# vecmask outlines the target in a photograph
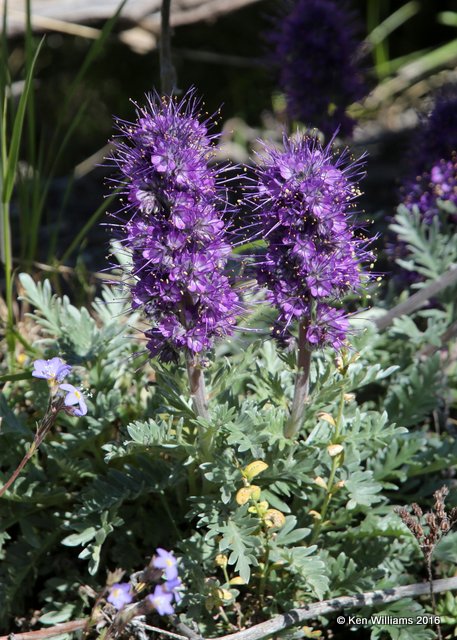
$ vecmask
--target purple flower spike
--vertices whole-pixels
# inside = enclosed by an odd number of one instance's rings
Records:
[[[87,414],[87,406],[83,395],[80,390],[79,390],[70,384],[61,384],[60,389],[68,392],[65,398],[65,405],[68,407],[72,407],[75,405],[79,405],[79,408],[73,408],[72,412],[74,415],[79,417]]]
[[[403,203],[408,209],[412,210],[415,205],[418,209],[425,224],[431,224],[434,218],[438,217],[440,213],[440,209],[438,205],[438,201],[448,202],[457,208],[457,156],[455,153],[450,161],[442,160],[434,164],[429,171],[424,172],[422,176],[418,177],[415,182],[410,183],[409,188],[404,199]],[[457,214],[450,213],[448,218],[453,224],[457,223]]]
[[[176,579],[178,575],[177,560],[174,556],[172,552],[169,552],[161,548],[157,548],[157,552],[158,556],[153,559],[152,565],[156,568],[163,569],[166,577],[167,581],[172,581]]]
[[[267,35],[271,51],[268,56],[271,67],[278,69],[279,83],[286,96],[289,116],[311,127],[317,127],[329,138],[338,126],[342,134],[350,136],[355,122],[346,114],[347,107],[364,96],[367,92],[362,71],[358,62],[358,50],[360,43],[356,36],[356,20],[344,3],[328,0],[298,0],[285,6],[290,8],[289,14],[274,19],[274,26]]]
[[[149,601],[150,601],[160,615],[170,615],[174,613],[174,609],[172,605],[173,594],[165,591],[163,585],[157,585],[155,588],[154,593],[148,596]]]
[[[137,120],[133,123],[118,122],[121,135],[114,139],[115,149],[113,160],[120,173],[119,183],[123,185],[124,205],[118,216],[122,241],[132,255],[132,267],[128,275],[136,281],[131,287],[132,308],[141,308],[153,327],[145,333],[150,354],[166,361],[177,359],[179,352],[184,350],[194,356],[210,349],[216,337],[231,334],[240,308],[239,298],[223,271],[231,251],[226,235],[223,217],[228,211],[225,192],[221,184],[220,172],[207,164],[214,154],[213,135],[208,134],[209,121],[199,122],[197,115],[198,103],[190,92],[179,102],[172,98],[161,98],[157,95],[149,96],[147,107],[137,107]]]
[[[122,609],[125,605],[131,603],[133,599],[133,595],[130,583],[115,583],[111,588],[107,600],[110,603],[118,610]]]
[[[351,214],[352,202],[359,193],[354,179],[360,176],[360,162],[351,163],[345,150],[339,157],[335,157],[331,145],[324,147],[314,138],[298,135],[284,141],[284,149],[280,150],[265,144],[260,166],[256,170],[256,177],[252,201],[258,226],[267,242],[267,252],[258,267],[258,281],[268,288],[267,298],[281,311],[275,330],[276,337],[286,339],[288,326],[296,319],[306,326],[306,338],[311,347],[320,347],[330,343],[336,350],[342,346],[350,326],[343,311],[334,308],[347,293],[357,291],[365,277],[361,272],[361,260],[372,260],[372,255],[364,248],[365,241],[357,237]]]
[[[71,366],[66,364],[64,360],[58,357],[55,357],[49,360],[39,359],[33,362],[34,368],[32,375],[34,377],[48,380],[49,384],[53,386],[63,381],[71,370]]]

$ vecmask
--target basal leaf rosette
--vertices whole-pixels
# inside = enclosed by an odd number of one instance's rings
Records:
[[[192,91],[181,100],[155,95],[148,96],[146,107],[137,107],[137,119],[133,123],[117,121],[120,134],[115,140],[114,162],[119,171],[125,205],[117,215],[122,221],[120,226],[123,244],[132,254],[132,268],[128,275],[135,280],[131,287],[132,307],[142,309],[151,327],[146,333],[149,352],[165,361],[174,360],[182,349],[192,356],[202,353],[212,346],[214,339],[232,333],[240,307],[240,300],[224,270],[231,251],[227,238],[225,218],[229,213],[222,171],[209,164],[214,152],[214,136],[208,132],[211,120],[199,121],[199,104]]]

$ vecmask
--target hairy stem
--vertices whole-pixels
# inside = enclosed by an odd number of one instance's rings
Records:
[[[193,362],[190,358],[187,361],[187,369],[191,395],[194,408],[196,415],[208,420],[209,416],[207,405],[205,381],[202,370],[198,363]]]
[[[309,378],[311,358],[311,349],[306,337],[307,323],[300,323],[299,327],[298,350],[298,356],[297,361],[298,367],[298,371],[296,379],[293,401],[289,420],[286,424],[284,432],[285,437],[292,438],[297,434],[302,425],[309,389]]]
[[[161,15],[160,57],[160,65],[161,87],[162,94],[169,95],[173,92],[176,86],[176,72],[172,61],[171,48],[170,12],[171,0],[162,0]]]
[[[187,370],[193,407],[196,416],[208,421],[210,418],[207,405],[207,400],[205,382],[203,372],[198,362],[196,362],[189,356],[187,360]],[[212,444],[213,436],[211,430],[202,425],[198,425],[198,434],[199,446],[202,457],[206,460],[211,459]]]

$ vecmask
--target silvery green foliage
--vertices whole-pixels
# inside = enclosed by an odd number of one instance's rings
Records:
[[[440,306],[398,320],[381,335],[369,321],[353,340],[345,372],[336,366],[332,352],[316,352],[312,362],[310,401],[301,437],[291,441],[282,435],[294,384],[293,360],[272,343],[247,334],[234,337],[205,371],[210,399],[210,422],[194,415],[182,369],[174,365],[141,365],[132,319],[123,316],[123,304],[106,290],[90,312],[54,295],[48,282],[41,285],[22,275],[24,298],[29,301],[43,340],[34,345],[40,356],[62,355],[79,370],[90,393],[88,417],[76,421],[64,418],[14,485],[14,493],[2,503],[0,586],[0,624],[7,628],[13,615],[23,615],[31,605],[42,610],[41,623],[51,624],[88,615],[92,602],[80,585],[102,590],[108,568],[139,569],[157,546],[173,547],[181,558],[185,597],[180,610],[183,621],[198,621],[203,635],[214,636],[228,632],[222,620],[213,619],[220,605],[236,623],[236,601],[248,626],[261,608],[265,617],[315,600],[421,581],[420,551],[393,509],[395,505],[425,500],[443,481],[443,473],[457,463],[457,446],[445,420],[455,403],[455,368],[444,368],[439,353],[426,357],[419,355],[452,321],[453,311],[445,293]],[[2,422],[0,460],[5,476],[19,461],[47,398],[42,382],[26,380],[9,386],[0,396]],[[340,434],[345,453],[335,479],[343,483],[330,502],[326,525],[313,543],[314,511],[320,511],[325,493],[315,478],[328,478],[331,464],[328,448],[333,428],[324,415],[336,416],[343,391],[346,395]],[[236,495],[243,486],[242,469],[257,459],[269,465],[254,480],[263,500],[283,515],[284,525],[267,533],[247,503],[241,504]],[[434,638],[432,631],[414,626],[397,629],[381,625],[371,628],[371,638],[389,637],[410,640]],[[420,615],[424,605],[405,601],[375,608],[386,615]],[[439,563],[442,576],[453,573],[457,536],[449,537]],[[212,432],[212,455],[203,455],[199,446],[200,430]],[[231,584],[215,561],[219,553],[227,558],[227,571]],[[411,234],[421,233],[410,218]],[[218,589],[223,589],[226,600],[221,602]],[[296,629],[284,635],[301,637]],[[320,625],[334,625],[331,618]]]

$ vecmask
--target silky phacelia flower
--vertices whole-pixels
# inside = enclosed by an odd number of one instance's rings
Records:
[[[359,193],[354,180],[360,176],[361,162],[351,162],[345,150],[336,158],[330,145],[324,147],[314,138],[298,135],[284,139],[284,149],[279,149],[265,144],[256,173],[253,202],[260,235],[267,241],[267,251],[258,267],[258,281],[268,287],[267,298],[281,311],[275,328],[278,336],[286,335],[291,321],[298,320],[306,326],[306,339],[312,348],[329,344],[338,349],[343,344],[349,327],[345,312],[333,306],[339,303],[344,295],[357,290],[365,277],[361,271],[360,261],[373,258],[365,247],[366,241],[356,235],[352,213],[353,201]]]
[[[87,407],[84,396],[80,390],[70,384],[61,384],[59,388],[67,392],[64,400],[65,406],[69,407],[73,407],[72,412],[74,415],[79,417],[87,414]],[[76,404],[78,407],[74,408]]]
[[[175,359],[179,351],[186,350],[192,357],[210,348],[215,338],[232,332],[240,306],[239,298],[223,271],[232,249],[227,241],[224,217],[228,210],[220,171],[208,164],[214,153],[213,136],[208,133],[209,119],[201,123],[197,116],[198,103],[190,92],[179,102],[172,98],[161,98],[157,95],[147,96],[147,107],[137,107],[137,120],[133,123],[117,122],[122,135],[114,140],[115,148],[114,161],[121,174],[119,181],[122,186],[125,199],[120,228],[124,244],[132,253],[132,274],[136,283],[131,287],[133,308],[141,308],[153,326],[145,334],[148,339],[147,346],[152,356],[158,355],[163,361]]]
[[[358,46],[354,17],[343,3],[332,0],[299,0],[285,4],[289,11],[285,16],[276,18],[273,27],[267,36],[270,46],[270,51],[267,56],[268,62],[278,70],[280,87],[285,92],[289,116],[309,126],[319,128],[326,136],[330,136],[338,126],[342,135],[351,135],[354,122],[346,113],[347,107],[367,94],[361,67],[357,62]]]
[[[133,594],[131,586],[129,583],[115,583],[110,589],[109,595],[107,597],[107,601],[110,603],[118,610],[122,609],[125,605],[131,603],[133,599]]]
[[[34,369],[32,372],[32,376],[47,380],[50,387],[55,390],[57,389],[59,385],[71,371],[71,365],[66,364],[64,360],[58,357],[55,357],[49,360],[39,359],[33,362]]]
[[[174,609],[172,605],[173,598],[173,594],[171,592],[167,592],[162,585],[156,585],[154,593],[148,596],[149,601],[150,601],[160,615],[170,615],[174,613]]]
[[[177,560],[171,551],[169,552],[161,548],[157,548],[156,552],[157,556],[153,559],[152,564],[155,568],[163,569],[165,576],[166,580],[170,581],[176,579],[178,575]]]

